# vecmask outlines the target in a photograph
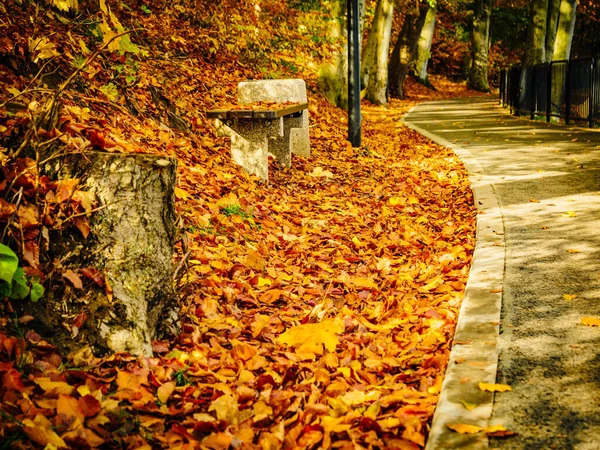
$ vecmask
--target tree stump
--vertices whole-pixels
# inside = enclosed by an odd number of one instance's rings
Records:
[[[81,189],[95,194],[98,210],[90,216],[90,234],[86,239],[77,232],[50,238],[50,255],[61,262],[58,271],[80,274],[90,268],[97,270],[105,281],[88,282],[84,289],[78,289],[68,283],[52,282],[49,295],[37,304],[34,318],[42,320],[45,331],[54,333],[52,339],[63,352],[90,345],[96,355],[111,352],[127,352],[140,356],[152,356],[151,340],[164,331],[175,332],[178,326],[177,304],[173,284],[173,247],[175,236],[174,190],[177,162],[175,158],[142,154],[126,154],[93,152],[63,156],[44,167],[46,173],[56,178],[79,178]]]

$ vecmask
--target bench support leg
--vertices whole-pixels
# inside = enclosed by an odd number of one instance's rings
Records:
[[[216,126],[218,134],[227,136],[231,138],[231,152],[233,160],[239,164],[248,172],[256,175],[268,182],[268,168],[269,138],[279,138],[283,137],[283,119],[267,120],[245,119],[235,119],[224,122],[216,118]]]

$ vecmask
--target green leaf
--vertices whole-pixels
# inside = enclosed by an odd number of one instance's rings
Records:
[[[0,298],[9,297],[12,290],[11,284],[10,284],[3,280],[0,280]]]
[[[19,300],[24,298],[28,295],[30,290],[22,267],[18,266],[13,278],[12,286],[12,290],[10,296],[10,298]]]
[[[0,244],[0,279],[6,281],[10,285],[12,281],[13,277],[18,266],[18,258],[16,254],[7,246],[3,244]]]
[[[135,53],[133,54],[137,54],[141,51],[140,50],[138,46],[131,42],[129,35],[124,35],[120,38],[119,45],[119,50],[121,54],[128,52]]]
[[[112,83],[109,83],[104,85],[99,88],[102,93],[107,96],[110,101],[117,101],[118,99],[119,94],[116,86]]]
[[[42,297],[44,293],[44,289],[42,285],[37,282],[32,280],[32,284],[30,294],[31,301],[36,302]]]

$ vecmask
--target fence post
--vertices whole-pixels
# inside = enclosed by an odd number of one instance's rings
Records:
[[[566,105],[565,118],[565,124],[570,126],[570,120],[571,98],[571,88],[570,83],[571,73],[571,65],[570,60],[567,63],[567,67],[565,81],[565,101]]]
[[[594,128],[594,112],[595,86],[595,72],[597,68],[596,65],[596,58],[592,56],[591,61],[589,81],[588,107],[588,119],[590,128]]]
[[[530,94],[531,95],[530,102],[530,109],[531,107],[530,115],[530,119],[533,120],[535,119],[535,112],[537,108],[537,91],[535,88],[535,82],[536,66],[534,65],[531,69],[531,73]]]
[[[503,107],[503,103],[504,83],[504,69],[501,69],[500,74],[500,81],[499,98],[499,102]]]
[[[552,98],[552,62],[548,65],[547,84],[547,95],[546,116],[546,120],[549,124],[551,120]]]

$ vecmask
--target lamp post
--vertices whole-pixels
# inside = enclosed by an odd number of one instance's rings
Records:
[[[361,122],[360,99],[360,50],[359,27],[359,0],[347,0],[348,56],[348,139],[354,148],[361,147]]]

